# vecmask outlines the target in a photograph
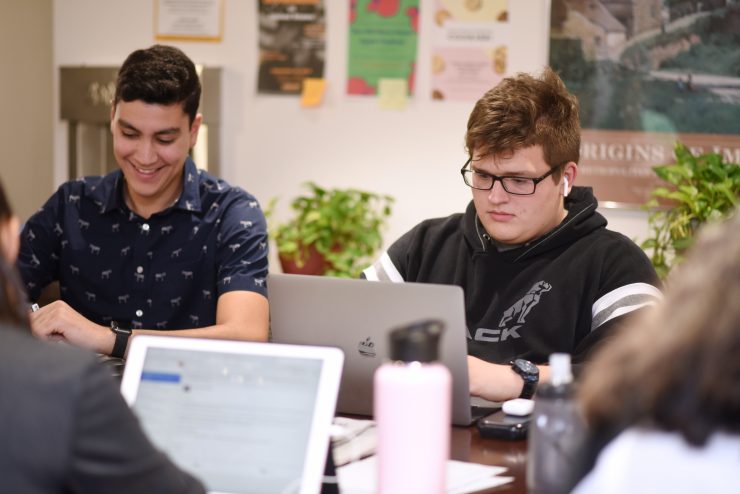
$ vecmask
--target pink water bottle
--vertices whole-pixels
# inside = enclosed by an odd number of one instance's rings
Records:
[[[377,423],[378,443],[377,448],[378,494],[441,494],[445,492],[446,478],[446,464],[449,457],[451,418],[451,376],[448,368],[437,362],[439,353],[439,341],[444,327],[441,321],[432,320],[420,322],[390,331],[391,361],[383,364],[376,371],[374,377],[374,417]]]

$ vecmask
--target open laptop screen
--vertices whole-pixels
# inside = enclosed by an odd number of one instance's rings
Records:
[[[301,492],[307,461],[312,456],[325,457],[328,435],[324,437],[323,449],[309,453],[317,403],[321,396],[319,388],[325,361],[319,358],[270,354],[239,353],[212,350],[208,351],[181,348],[149,347],[145,353],[136,376],[124,376],[139,383],[131,404],[151,440],[180,466],[200,477],[211,492],[237,493],[248,492]],[[330,412],[323,421],[327,427],[332,417]],[[260,347],[271,346],[266,344],[250,344]]]

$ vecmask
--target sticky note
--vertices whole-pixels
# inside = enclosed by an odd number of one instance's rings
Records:
[[[321,104],[326,84],[326,80],[322,78],[304,78],[301,97],[301,107],[315,107]]]
[[[379,106],[384,109],[403,109],[406,105],[408,97],[408,84],[406,79],[378,79]]]

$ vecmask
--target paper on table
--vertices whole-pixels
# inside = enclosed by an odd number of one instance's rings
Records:
[[[498,476],[507,470],[506,468],[449,460],[447,464],[447,471],[446,494],[462,494],[498,486],[512,481],[514,477],[504,477]],[[363,460],[351,463],[337,469],[337,476],[339,480],[340,490],[343,494],[374,494],[376,489],[376,455]]]
[[[354,419],[345,417],[335,417],[331,431],[331,442],[334,462],[337,467],[369,456],[375,453],[377,442],[377,438],[375,422],[371,420]]]

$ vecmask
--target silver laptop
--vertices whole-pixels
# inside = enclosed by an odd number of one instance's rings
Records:
[[[459,286],[433,284],[374,282],[352,279],[272,273],[268,278],[272,342],[284,343],[334,346],[344,350],[345,360],[336,411],[345,414],[373,415],[373,375],[375,370],[390,354],[388,331],[401,325],[431,318],[443,320],[445,327],[440,346],[440,360],[451,372],[453,379],[452,421],[454,425],[468,425],[481,415],[491,412],[494,408],[471,407],[468,379],[467,356],[467,332],[465,318],[463,290]],[[488,402],[481,405],[493,407],[497,404]]]
[[[331,348],[142,335],[133,337],[121,385],[121,392],[140,420],[150,439],[178,465],[201,479],[210,493],[241,493],[264,492],[312,494],[320,492],[343,359],[341,351]]]

